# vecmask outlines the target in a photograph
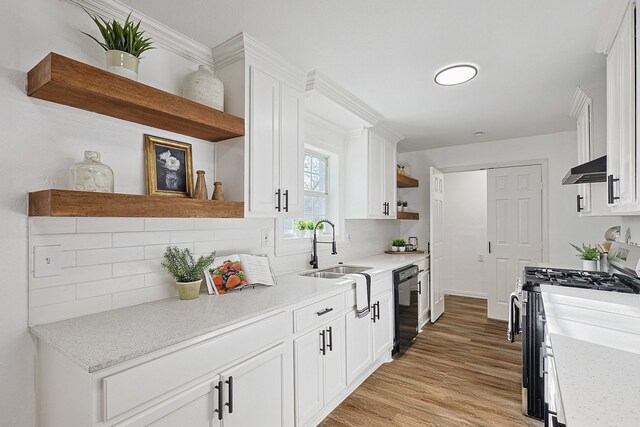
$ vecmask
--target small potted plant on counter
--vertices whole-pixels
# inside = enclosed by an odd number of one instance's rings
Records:
[[[398,212],[402,211],[402,206],[403,202],[399,200],[397,202],[397,210]]]
[[[178,287],[180,299],[185,300],[198,298],[204,269],[213,263],[215,256],[215,251],[207,256],[200,256],[196,262],[190,250],[186,248],[181,250],[176,246],[166,248],[162,265],[173,277]]]
[[[402,210],[403,212],[407,212],[408,210],[408,201],[403,201],[402,204]]]
[[[296,220],[295,225],[297,231],[297,235],[300,239],[301,238],[305,237],[305,232],[307,228],[307,224],[305,220],[303,219],[300,219]]]
[[[395,252],[399,252],[397,251],[404,252],[405,250],[406,243],[404,240],[400,239],[396,239],[392,241],[392,251]]]
[[[598,262],[600,257],[600,253],[597,248],[589,245],[582,244],[582,246],[578,246],[572,243],[569,244],[578,251],[578,256],[583,262],[583,269],[590,271],[598,271]]]
[[[305,237],[307,238],[311,238],[313,234],[313,231],[315,227],[315,223],[311,220],[310,220],[306,222],[306,228]]]

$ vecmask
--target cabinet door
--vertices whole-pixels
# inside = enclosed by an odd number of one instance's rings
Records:
[[[144,427],[148,426],[159,427],[191,426],[196,427],[217,427],[221,425],[216,412],[218,391],[214,388],[218,383],[217,377],[193,387],[188,390],[170,398],[146,411],[118,424],[119,427]]]
[[[274,78],[261,70],[251,66],[250,71],[250,94],[249,141],[249,212],[261,216],[276,216],[276,209],[278,184],[279,128],[280,83]]]
[[[274,348],[256,356],[220,374],[224,385],[225,411],[222,422],[223,427],[264,426],[283,426],[291,423],[289,416],[292,409],[290,405],[291,399],[286,372],[290,367],[290,359],[285,352],[287,347],[284,343]],[[181,425],[192,425],[187,422]]]
[[[430,272],[426,271],[420,274],[419,279],[419,286],[420,290],[419,301],[419,323],[420,327],[427,323],[428,319],[429,305],[429,280]]]
[[[345,357],[346,359],[345,336],[345,324],[344,319],[340,317],[327,325],[325,329],[327,336],[327,350],[324,356],[324,400],[325,404],[329,402],[346,388]]]
[[[384,162],[385,148],[384,146],[385,142],[383,138],[373,132],[369,132],[368,151],[368,216],[372,218],[386,218],[385,211],[384,187],[386,171]],[[389,210],[393,209],[393,206],[389,206]]]
[[[396,208],[397,192],[396,184],[397,174],[397,163],[396,146],[394,143],[384,142],[384,165],[382,170],[384,171],[384,201],[389,203],[389,214],[388,218],[395,219],[397,210]]]
[[[613,43],[606,59],[607,110],[607,173],[609,178],[616,178],[620,176],[620,106],[619,102],[620,82],[619,45],[617,37]],[[611,206],[618,203],[607,203]]]
[[[373,335],[374,359],[378,359],[382,355],[388,355],[393,344],[393,331],[394,319],[393,300],[391,291],[381,295],[377,300],[379,317],[373,325]]]
[[[362,318],[358,318],[355,309],[345,315],[346,331],[346,347],[347,351],[346,358],[347,380],[350,385],[373,361],[372,326],[371,318],[368,315]]]
[[[322,346],[320,330],[315,330],[296,339],[294,343],[295,385],[295,397],[297,425],[305,425],[323,406],[323,363],[321,351]]]
[[[288,208],[285,214],[302,215],[304,210],[303,162],[304,158],[304,143],[302,135],[303,94],[281,83],[280,128],[280,187],[286,194],[283,194],[283,208]]]
[[[590,100],[586,100],[577,116],[578,163],[578,164],[582,164],[591,160],[591,109]],[[587,214],[591,212],[591,184],[578,184],[578,191],[580,207],[578,213],[583,214]]]

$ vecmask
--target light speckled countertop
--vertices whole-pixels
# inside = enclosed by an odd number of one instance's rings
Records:
[[[95,372],[199,336],[210,333],[280,308],[300,303],[324,295],[341,292],[354,285],[352,281],[341,279],[332,280],[303,277],[296,273],[277,276],[278,284],[272,287],[260,287],[221,296],[201,295],[198,299],[185,301],[173,298],[31,327],[30,332],[89,372]],[[344,264],[374,267],[368,273],[374,275],[410,264],[426,258],[428,254],[400,255],[388,255],[384,254],[349,261]]]
[[[640,418],[640,386],[640,304],[640,295],[626,294],[543,285],[541,288],[551,343],[558,373],[558,381],[568,426],[637,426]]]

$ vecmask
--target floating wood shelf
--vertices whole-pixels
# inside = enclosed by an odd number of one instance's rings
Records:
[[[408,220],[419,220],[419,213],[415,212],[404,212],[398,211],[397,214],[397,219]]]
[[[407,252],[407,251],[402,252],[398,251],[385,251],[386,254],[399,255],[407,255],[424,254],[424,251],[420,250],[414,250],[416,251],[411,251]]]
[[[160,217],[183,218],[187,217],[208,218],[244,218],[244,203],[236,201],[220,201],[170,197],[171,196],[152,196],[72,191],[52,189],[29,193],[29,216],[82,217]]]
[[[54,53],[50,53],[28,73],[28,95],[37,98],[164,130],[213,142],[238,137],[244,135],[244,120],[240,118],[135,81]]]
[[[419,181],[406,175],[403,175],[397,174],[397,188],[412,188],[419,187]]]

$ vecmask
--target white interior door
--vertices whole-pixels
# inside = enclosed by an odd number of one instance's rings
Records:
[[[442,172],[432,166],[430,169],[430,231],[431,253],[430,259],[431,265],[431,275],[430,298],[431,304],[431,322],[435,322],[444,312],[443,275],[444,235],[443,209],[444,189],[444,176]]]
[[[540,165],[492,169],[488,170],[488,235],[489,243],[488,266],[489,270],[488,309],[488,318],[507,320],[509,295],[514,289],[517,278],[521,276],[524,267],[542,261],[542,173]]]

